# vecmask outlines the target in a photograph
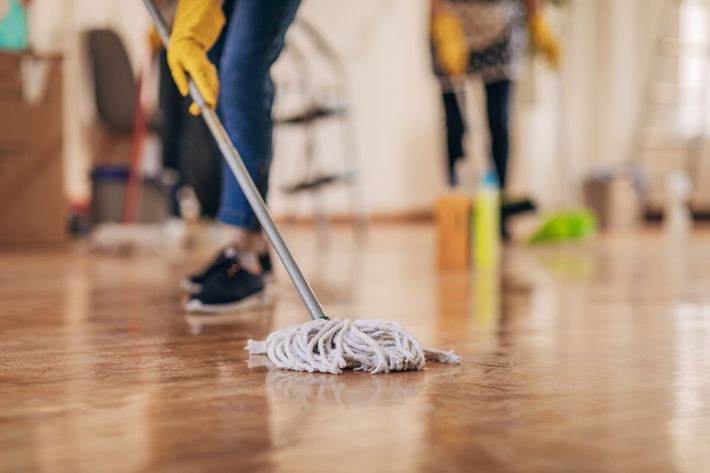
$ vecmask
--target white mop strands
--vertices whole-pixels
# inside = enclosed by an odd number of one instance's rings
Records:
[[[367,371],[374,374],[395,371],[420,370],[424,368],[426,360],[448,363],[460,363],[460,358],[451,351],[444,351],[422,348],[419,342],[398,324],[389,321],[369,320],[329,319],[322,318],[296,326],[275,331],[264,341],[249,340],[246,349],[253,355],[267,355],[270,361],[278,368],[300,371],[339,374],[345,369]]]

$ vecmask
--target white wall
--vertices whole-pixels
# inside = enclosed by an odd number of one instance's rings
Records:
[[[527,171],[517,175],[519,185],[527,186],[543,204],[556,205],[561,200],[578,198],[574,191],[575,187],[594,167],[622,162],[630,157],[631,136],[636,123],[638,106],[659,18],[660,7],[665,0],[573,0],[567,9],[554,17],[563,39],[564,57],[561,74],[557,76],[537,66],[533,76],[528,75],[521,86],[532,98],[519,100],[518,119],[517,167]],[[573,181],[572,190],[560,189],[559,169]],[[557,91],[558,83],[563,89],[561,96]],[[563,134],[560,142],[557,133]]]
[[[319,28],[346,63],[351,89],[361,175],[366,210],[376,214],[397,214],[427,210],[443,188],[444,177],[441,138],[442,119],[436,84],[431,76],[428,49],[428,0],[366,0],[352,1],[306,0],[300,14]],[[337,169],[342,158],[342,148],[338,141],[319,134],[326,161],[334,161],[332,169]],[[326,194],[327,206],[332,212],[343,213],[349,210],[346,192],[333,191]],[[286,143],[277,141],[276,168],[292,148]],[[275,191],[272,201],[277,210],[290,208]],[[324,132],[334,134],[338,131],[330,126]],[[278,168],[273,179],[278,182]]]
[[[588,139],[585,147],[579,147],[588,153],[581,161],[588,166],[617,162],[627,157],[629,149],[629,138],[637,119],[638,102],[641,97],[641,87],[645,80],[652,47],[657,34],[660,7],[665,0],[595,0],[595,2],[574,2],[570,35],[571,47],[579,53],[571,57],[565,71],[572,83],[585,83],[571,89],[570,93],[573,104],[587,101],[590,123],[586,130]]]
[[[426,210],[444,188],[442,120],[437,85],[430,72],[427,38],[427,0],[305,0],[300,14],[313,21],[346,59],[351,83],[363,182],[366,189],[366,207],[370,213],[397,214]],[[564,99],[567,121],[564,144],[566,164],[577,180],[595,164],[617,162],[626,157],[635,116],[640,81],[661,0],[574,0],[565,21],[565,32]],[[79,32],[87,27],[111,25],[121,31],[137,66],[141,63],[148,20],[140,1],[110,0],[35,0],[32,9],[33,40],[39,49],[63,50],[66,57],[66,130],[67,194],[74,200],[88,197],[86,178],[89,160],[85,129],[92,116],[90,92],[79,47]],[[530,191],[544,203],[553,204],[560,196],[558,180],[553,171],[560,167],[556,158],[557,100],[555,76],[540,66],[519,85],[516,101],[515,160],[512,170],[513,188]],[[329,207],[334,213],[347,210],[345,195],[333,194]],[[277,168],[293,154],[291,147],[277,148]],[[272,201],[277,210],[289,208],[276,192]],[[329,159],[339,160],[337,148],[328,148]]]

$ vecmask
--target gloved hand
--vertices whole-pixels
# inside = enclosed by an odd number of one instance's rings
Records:
[[[543,14],[539,12],[531,14],[528,20],[528,27],[531,40],[533,47],[542,54],[550,65],[556,69],[559,67],[561,52],[560,44]]]
[[[155,54],[162,50],[163,46],[162,41],[155,27],[151,26],[148,31],[146,39],[152,53]]]
[[[452,76],[457,76],[465,73],[468,65],[468,50],[464,33],[458,18],[453,13],[442,11],[433,14],[431,26],[431,36],[434,44],[436,59],[438,63],[445,72]]]
[[[216,106],[219,89],[219,83],[216,68],[207,58],[207,52],[216,42],[225,23],[225,17],[218,0],[180,0],[177,8],[171,36],[168,44],[167,59],[171,73],[181,95],[187,96],[189,92],[188,81],[188,74],[193,80],[208,105],[212,108]],[[190,114],[199,115],[199,108],[193,103],[190,108]]]

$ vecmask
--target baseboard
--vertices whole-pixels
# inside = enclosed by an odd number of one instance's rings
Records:
[[[419,211],[396,212],[390,213],[385,212],[381,213],[374,213],[367,216],[364,221],[368,223],[379,224],[420,223],[428,223],[433,221],[433,212],[430,210],[421,210]],[[280,216],[276,215],[275,219],[277,223],[293,224],[298,225],[311,225],[316,223],[316,218],[312,216],[306,217]],[[340,215],[334,215],[325,217],[325,222],[334,225],[351,225],[354,221],[352,216]]]
[[[660,209],[646,209],[643,216],[645,221],[650,222],[659,222],[663,220],[664,211]],[[706,222],[710,221],[710,209],[691,209],[693,220],[697,221]]]

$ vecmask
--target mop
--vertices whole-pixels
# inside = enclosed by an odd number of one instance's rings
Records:
[[[424,348],[411,334],[394,322],[375,320],[332,319],[326,316],[318,300],[287,247],[247,169],[217,115],[205,102],[194,82],[189,80],[190,96],[199,108],[202,116],[253,210],[275,252],[279,257],[313,320],[300,325],[279,330],[273,333],[264,341],[249,340],[246,349],[253,355],[265,355],[278,368],[300,371],[338,374],[347,369],[377,373],[423,369],[427,360],[449,363],[460,363],[460,358],[452,352]],[[152,0],[143,0],[163,42],[167,48],[169,37],[168,28]]]

